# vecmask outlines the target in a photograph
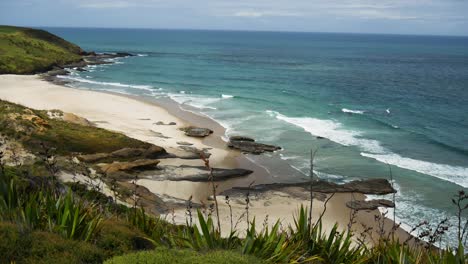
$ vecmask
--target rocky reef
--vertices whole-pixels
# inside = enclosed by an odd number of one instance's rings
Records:
[[[279,150],[281,150],[281,147],[277,146],[260,143],[256,142],[255,139],[249,137],[241,136],[231,136],[228,143],[228,147],[232,148],[237,149],[245,153],[257,154],[261,154],[265,152],[273,152]]]

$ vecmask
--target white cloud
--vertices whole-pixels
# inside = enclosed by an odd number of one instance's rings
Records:
[[[298,13],[285,12],[281,12],[267,11],[263,12],[255,11],[240,11],[233,13],[232,16],[239,17],[247,17],[254,18],[271,16],[272,18],[273,16],[280,17],[284,17],[288,16],[291,17],[298,16],[302,16],[302,14]]]
[[[404,15],[399,12],[391,11],[387,11],[368,9],[361,9],[363,10],[343,11],[339,11],[335,12],[336,14],[347,17],[352,17],[362,19],[371,19],[394,20],[416,20],[420,19],[421,20],[425,18],[423,16],[409,15]]]
[[[80,3],[79,2],[79,7],[86,8],[104,9],[109,8],[124,8],[132,6],[132,3],[131,3],[127,1],[85,1]]]

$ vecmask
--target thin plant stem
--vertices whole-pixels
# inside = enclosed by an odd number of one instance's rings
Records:
[[[318,149],[315,150],[311,149],[310,156],[311,154],[310,161],[310,176],[309,174],[310,181],[310,186],[309,184],[310,191],[310,207],[309,211],[308,224],[309,228],[310,228],[312,224],[312,220],[313,202],[313,190],[314,174],[313,169],[314,171],[314,160]]]

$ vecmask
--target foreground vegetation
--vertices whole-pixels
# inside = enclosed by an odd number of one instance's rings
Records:
[[[457,194],[453,201],[459,210],[460,222],[458,226],[459,234],[458,248],[438,249],[431,244],[441,239],[446,229],[443,223],[433,230],[408,241],[397,241],[392,232],[379,234],[372,248],[364,240],[370,233],[355,234],[350,229],[340,233],[337,226],[325,233],[320,222],[311,223],[308,208],[301,208],[295,217],[295,223],[291,226],[282,226],[279,221],[272,227],[256,224],[255,218],[250,218],[248,230],[238,230],[233,226],[229,236],[222,236],[217,220],[216,199],[208,215],[193,209],[191,202],[187,201],[187,225],[179,225],[148,213],[136,203],[128,207],[116,202],[123,196],[106,197],[92,181],[86,185],[77,181],[65,184],[60,181],[58,175],[60,171],[71,171],[72,164],[65,162],[82,153],[93,154],[135,147],[148,147],[147,143],[129,138],[124,135],[90,126],[83,122],[68,122],[59,118],[64,113],[39,111],[0,100],[0,135],[5,141],[14,142],[26,151],[34,154],[29,162],[9,151],[9,156],[0,152],[0,263],[209,263],[420,263],[468,263],[463,243],[467,233],[466,226],[461,217],[467,207],[468,195],[463,192]],[[138,200],[137,185],[133,182],[129,193]],[[77,172],[86,176],[87,167]],[[102,174],[104,183],[110,184]],[[208,167],[210,161],[204,159]],[[424,237],[428,243],[421,242]],[[247,205],[250,198],[247,193]],[[216,192],[215,184],[212,191]]]
[[[73,192],[74,186],[56,185],[44,179],[31,184],[30,179],[23,177],[17,169],[3,166],[1,170],[0,191],[0,258],[7,263],[101,263],[107,259],[107,263],[467,263],[461,243],[458,249],[439,250],[419,244],[402,244],[391,239],[381,239],[376,247],[370,248],[363,245],[353,246],[353,233],[347,232],[341,233],[335,228],[323,234],[320,223],[309,225],[307,209],[302,208],[296,218],[295,225],[282,230],[279,223],[270,229],[265,227],[258,231],[254,219],[245,238],[240,238],[234,229],[229,237],[222,237],[213,223],[213,219],[198,212],[198,224],[191,226],[178,226],[156,217],[145,214],[144,210],[116,205],[108,199],[106,204],[99,193],[85,197]],[[146,250],[137,254],[130,252]]]
[[[43,72],[51,69],[55,66],[60,66],[80,61],[83,50],[77,46],[43,30],[34,29],[9,26],[0,26],[0,74],[27,74]]]

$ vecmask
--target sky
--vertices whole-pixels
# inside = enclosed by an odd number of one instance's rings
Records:
[[[445,35],[459,35],[468,36],[468,0],[234,0],[230,1],[226,0],[0,0],[0,24],[41,27],[83,27],[138,28],[193,29],[240,30],[330,32],[402,34]]]

